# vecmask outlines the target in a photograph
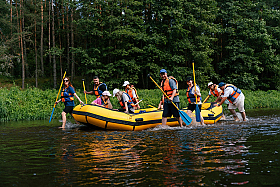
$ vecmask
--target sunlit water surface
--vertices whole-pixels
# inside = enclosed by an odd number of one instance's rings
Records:
[[[182,128],[158,128],[137,132],[103,131],[95,131],[69,123],[66,131],[58,128],[62,124],[56,119],[50,124],[46,121],[0,123],[0,186],[122,186],[280,186],[280,110],[257,110],[247,112],[249,121],[245,123],[222,122],[204,127]]]

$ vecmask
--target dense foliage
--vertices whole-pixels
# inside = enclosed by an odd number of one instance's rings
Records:
[[[275,0],[187,0],[115,0],[97,0],[93,1],[83,0],[76,1],[60,0],[22,0],[14,1],[0,0],[0,74],[14,78],[22,78],[22,87],[24,88],[25,78],[36,77],[36,87],[38,77],[47,78],[51,77],[52,83],[49,88],[57,88],[66,68],[73,79],[77,75],[85,77],[88,87],[93,75],[98,75],[111,89],[118,86],[126,79],[141,88],[155,88],[146,76],[149,72],[155,77],[161,68],[167,69],[169,74],[176,77],[184,89],[186,76],[192,75],[192,62],[195,63],[197,82],[203,85],[210,81],[218,82],[223,81],[234,84],[244,89],[259,90],[280,89],[280,68],[279,57],[280,47],[279,43],[280,33],[279,25],[280,21],[279,1]]]
[[[0,90],[0,122],[6,121],[21,120],[28,120],[49,119],[52,111],[58,90],[43,90],[35,88],[29,88],[22,91],[19,87],[14,86],[10,89],[2,88]],[[246,98],[245,101],[245,109],[266,108],[280,108],[280,93],[274,90],[265,92],[266,91],[254,91],[242,90],[244,93]],[[159,89],[151,90],[138,90],[139,97],[144,100],[140,104],[141,108],[149,108],[149,105],[157,107],[162,94]],[[188,104],[185,93],[185,90],[180,90],[180,108],[187,107]],[[64,107],[64,103],[59,103],[55,108],[53,118],[61,118],[61,113]],[[116,98],[112,97],[110,98],[114,109],[121,108]],[[78,89],[76,91],[78,96],[85,102],[85,98],[83,92]],[[87,102],[88,104],[95,100],[95,96],[87,95]],[[204,90],[201,92],[204,100],[208,94],[208,91]],[[211,96],[208,102],[212,102],[215,100],[213,96]],[[264,95],[270,99],[265,100],[259,95]],[[76,106],[78,103],[77,99],[75,99]]]

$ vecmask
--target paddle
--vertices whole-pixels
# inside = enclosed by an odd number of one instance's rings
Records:
[[[210,96],[209,94],[205,99],[202,104],[206,102],[206,101]]]
[[[85,92],[85,88],[84,79],[82,79],[83,83],[83,86]],[[87,104],[86,92],[85,94],[85,98],[86,104]]]
[[[201,122],[200,113],[200,112],[197,102],[197,96],[195,93],[196,103],[196,107],[195,111],[196,119],[197,122]],[[194,83],[195,91],[196,93],[196,86],[195,77],[194,62],[192,63],[193,69]]]
[[[61,88],[63,84],[64,79],[66,74],[67,69],[66,69],[63,77],[62,80],[59,90],[58,94],[57,95],[56,101],[54,102],[56,102],[59,96],[61,89]],[[51,116],[49,122],[50,123],[53,115],[56,104],[55,103],[51,114]]]
[[[186,125],[189,125],[192,121],[192,119],[183,111],[179,110],[179,109],[173,102],[172,100],[171,102],[174,106],[179,112],[180,116]],[[156,86],[160,89],[167,99],[169,99],[169,98],[159,85],[156,83],[150,75],[149,73],[148,76],[153,82],[154,82]]]

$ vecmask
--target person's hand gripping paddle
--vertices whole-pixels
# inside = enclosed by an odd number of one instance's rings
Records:
[[[174,106],[179,112],[180,116],[185,124],[188,125],[192,122],[192,120],[184,111],[180,110],[179,109],[173,102],[172,100],[171,102]],[[159,85],[156,83],[150,75],[149,73],[148,76],[153,82],[154,82],[156,86],[160,89],[167,99],[169,99],[169,98]]]

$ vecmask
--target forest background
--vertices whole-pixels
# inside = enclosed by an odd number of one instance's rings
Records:
[[[6,80],[20,82],[21,88],[26,88],[28,84],[42,89],[59,88],[65,69],[73,81],[80,81],[73,86],[82,89],[81,78],[85,79],[87,89],[92,89],[91,80],[94,75],[98,75],[101,81],[106,83],[111,91],[115,87],[121,87],[124,80],[128,80],[139,88],[145,89],[155,88],[154,84],[146,77],[148,73],[159,80],[159,70],[164,68],[179,81],[179,89],[186,87],[185,78],[192,75],[192,61],[195,65],[197,84],[205,86],[210,81],[217,83],[221,81],[234,84],[242,89],[255,90],[280,90],[280,62],[279,55],[280,21],[279,0],[166,0],[162,1],[156,0],[97,0],[93,1],[85,0],[74,1],[66,0],[0,0],[0,76]]]

